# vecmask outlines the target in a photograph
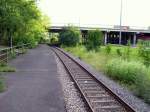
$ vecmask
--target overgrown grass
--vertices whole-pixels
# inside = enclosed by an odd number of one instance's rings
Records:
[[[9,66],[5,63],[0,63],[0,72],[15,72],[17,70],[14,68]]]
[[[14,68],[9,66],[5,63],[0,63],[0,73],[1,71],[0,76],[0,92],[3,92],[6,88],[5,81],[3,77],[1,75],[2,72],[15,72],[17,70]]]
[[[137,48],[130,48],[127,46],[121,46],[111,45],[107,47],[103,46],[101,48],[100,47],[98,52],[92,51],[87,51],[85,47],[84,46],[68,47],[63,47],[65,50],[69,52],[83,60],[91,65],[97,70],[102,72],[123,85],[127,87],[136,95],[142,98],[147,102],[150,103],[150,67],[146,67],[143,62],[142,58],[138,55],[138,51],[139,52]],[[108,47],[110,51],[108,53]]]
[[[17,70],[15,68],[8,66],[4,66],[6,67],[0,67],[0,72],[15,72]]]
[[[0,77],[0,92],[3,92],[6,88],[4,80],[4,77],[3,79],[1,75]]]
[[[112,77],[113,79],[121,81],[125,83],[130,84],[135,83],[135,81],[138,75],[145,76],[147,74],[147,70],[146,66],[139,62],[132,61],[128,61],[119,59],[114,59],[110,61],[106,64],[105,71],[105,73],[109,75],[108,76]]]
[[[150,103],[150,74],[149,70],[150,68],[147,68],[143,63],[136,61],[129,61],[118,59],[120,60],[116,59],[112,59],[114,60],[109,61],[106,66],[105,69],[105,74],[107,74],[109,76],[113,79],[119,81],[124,84],[127,84],[125,85],[131,89],[129,90],[131,90],[138,96],[142,98],[147,102]]]
[[[92,51],[87,51],[85,47],[83,46],[77,46],[75,47],[63,47],[65,50],[71,53],[76,56],[80,59],[81,59],[95,67],[97,70],[102,71],[104,68],[103,64],[104,66],[105,62],[106,64],[107,58],[104,53]]]

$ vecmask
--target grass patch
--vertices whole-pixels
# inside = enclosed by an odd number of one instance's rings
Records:
[[[63,47],[66,51],[71,53],[80,59],[81,59],[86,62],[90,64],[99,71],[102,71],[104,68],[103,64],[104,66],[105,62],[106,64],[107,58],[104,53],[92,51],[87,51],[85,47],[83,46],[77,46],[75,47]]]
[[[5,79],[0,76],[0,92],[3,92],[6,88],[4,80]]]
[[[9,66],[5,63],[0,63],[0,72],[15,72],[17,70],[14,68]]]
[[[148,103],[150,103],[150,77],[149,70],[150,68],[147,68],[143,63],[136,61],[138,62],[133,61],[130,61],[114,59],[110,61],[109,61],[106,66],[105,70],[105,74],[106,74],[113,79],[118,81],[124,84],[132,91],[134,92],[134,94],[142,98]]]
[[[3,66],[5,67],[0,67],[0,72],[15,72],[17,70],[15,68],[8,66]]]
[[[130,84],[135,83],[136,79],[138,75],[145,76],[147,74],[148,74],[146,66],[142,63],[133,61],[128,61],[120,59],[114,59],[110,61],[106,64],[105,71],[105,73],[109,75],[108,76],[112,77],[113,79],[121,81],[127,84]]]

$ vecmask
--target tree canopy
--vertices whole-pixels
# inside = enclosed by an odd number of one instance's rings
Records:
[[[76,27],[74,26],[68,25],[70,26],[68,26],[65,28],[63,30],[60,34],[60,36],[59,36],[61,44],[68,46],[74,46],[78,44],[80,40],[81,34],[80,30]]]
[[[10,44],[8,43],[11,37],[13,38],[13,44],[26,43],[30,41],[31,41],[32,44],[38,43],[43,37],[46,30],[46,26],[49,23],[44,21],[48,21],[48,19],[42,15],[37,6],[35,0],[0,0],[0,42],[4,44]]]
[[[102,43],[103,38],[103,34],[100,30],[96,29],[97,30],[89,31],[88,32],[88,36],[86,46],[88,50],[97,50],[98,48],[98,46],[99,48]]]

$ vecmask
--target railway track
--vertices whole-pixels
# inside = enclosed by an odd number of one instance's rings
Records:
[[[52,49],[56,54],[59,58],[65,67],[67,71],[68,72],[75,83],[77,88],[78,88],[82,96],[87,104],[88,107],[91,112],[135,112],[132,108],[116,95],[107,87],[102,83],[94,77],[83,67],[65,53],[62,51],[56,48],[52,48]]]

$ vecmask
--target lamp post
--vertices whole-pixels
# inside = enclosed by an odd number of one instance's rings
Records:
[[[119,44],[121,44],[122,36],[122,12],[123,0],[121,0],[120,15],[120,27],[119,40]]]

